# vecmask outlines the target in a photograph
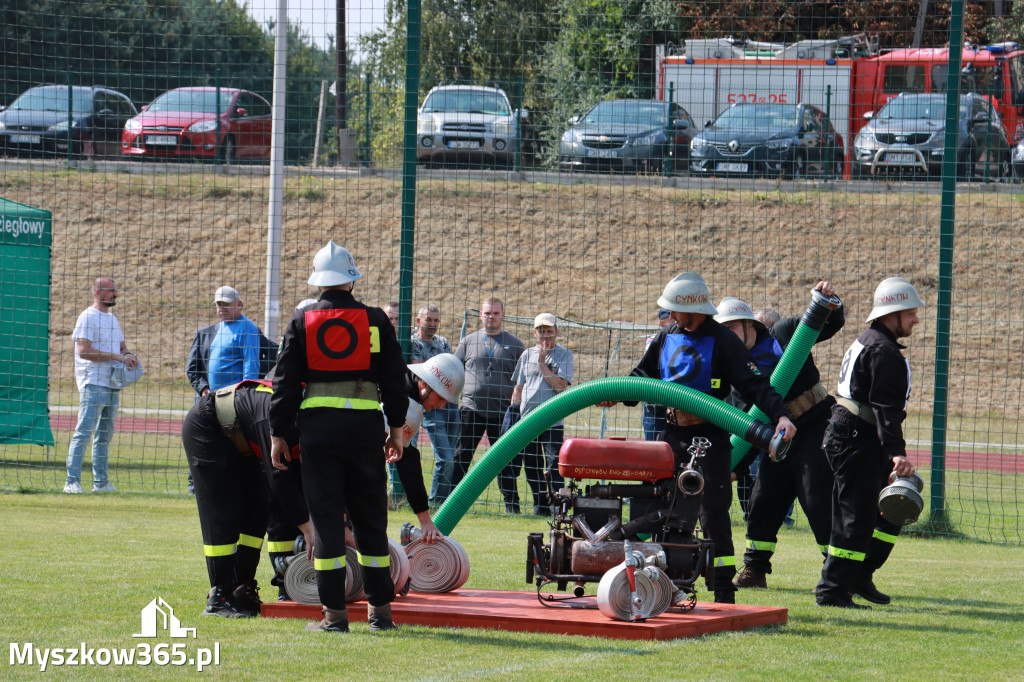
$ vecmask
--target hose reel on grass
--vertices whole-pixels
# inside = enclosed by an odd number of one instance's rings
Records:
[[[316,580],[316,573],[313,564],[302,554],[287,558],[287,568],[284,574],[285,587],[288,594],[296,603],[308,605],[321,605]],[[346,603],[365,599],[363,576],[358,561],[358,552],[354,547],[346,546]],[[393,540],[389,539],[390,572],[397,594],[404,594],[403,590],[409,581],[410,566],[404,548]]]

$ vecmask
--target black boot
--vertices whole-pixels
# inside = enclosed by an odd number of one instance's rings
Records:
[[[232,594],[230,601],[238,612],[240,617],[255,617],[260,615],[262,602],[259,597],[258,586],[255,580],[241,584],[235,588]]]
[[[872,603],[881,605],[885,605],[891,603],[891,596],[881,592],[876,588],[870,575],[867,575],[849,588],[852,594],[859,596]]]
[[[714,595],[714,602],[722,604],[735,604],[735,591],[726,589],[727,590],[715,590]]]
[[[207,605],[201,615],[206,616],[210,615],[229,618],[237,618],[242,616],[234,605],[230,599],[231,593],[230,589],[223,586],[219,585],[212,587],[208,595]]]
[[[818,595],[816,599],[816,605],[823,607],[831,607],[853,609],[870,609],[870,606],[856,603],[846,594],[827,594],[825,595]]]

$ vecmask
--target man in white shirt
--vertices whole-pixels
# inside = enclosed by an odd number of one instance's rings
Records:
[[[75,432],[71,440],[67,460],[67,477],[63,492],[73,494],[82,493],[81,471],[85,448],[89,438],[93,438],[92,460],[93,476],[93,492],[113,492],[115,488],[108,478],[107,466],[109,447],[114,432],[114,421],[119,404],[120,386],[111,377],[113,369],[121,363],[129,370],[138,366],[138,360],[127,348],[118,320],[110,311],[116,303],[118,292],[115,281],[107,276],[95,279],[93,287],[94,303],[78,317],[73,334],[75,346],[75,375],[80,397],[80,407]]]

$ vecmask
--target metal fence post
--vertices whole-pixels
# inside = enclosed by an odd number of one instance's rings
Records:
[[[411,342],[412,287],[415,231],[416,187],[416,135],[420,62],[421,0],[409,0],[407,8],[406,73],[405,90],[401,233],[399,273],[399,324],[397,332],[404,356],[409,357]]]
[[[949,78],[946,102],[940,221],[939,275],[937,296],[931,467],[932,471],[930,490],[930,516],[933,524],[947,524],[944,495],[949,356],[949,338],[951,307],[952,267],[954,248],[957,165],[957,140],[960,88],[960,77]],[[960,74],[962,59],[964,0],[953,0],[951,7],[948,74]]]
[[[372,117],[371,113],[372,109],[372,103],[371,96],[372,74],[367,72],[365,78],[365,150],[364,158],[366,168],[372,167],[372,144],[371,125]]]

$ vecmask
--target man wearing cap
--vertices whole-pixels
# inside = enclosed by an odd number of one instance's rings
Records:
[[[534,319],[533,332],[538,344],[522,353],[512,376],[514,387],[511,399],[512,405],[519,405],[523,417],[549,399],[566,389],[572,382],[574,367],[574,358],[570,350],[556,343],[558,333],[557,320],[553,314],[541,313]],[[527,480],[533,495],[533,513],[537,515],[550,515],[551,509],[545,473],[550,474],[552,489],[557,490],[565,483],[557,469],[558,453],[564,439],[564,421],[559,420],[523,449],[523,462]],[[513,482],[518,476],[518,471],[501,472]],[[518,491],[514,503],[518,505]]]
[[[873,573],[884,564],[902,527],[888,521],[879,513],[878,498],[890,475],[908,476],[916,470],[907,456],[902,426],[911,389],[909,361],[900,352],[906,347],[898,341],[909,336],[919,321],[917,311],[924,303],[915,287],[903,277],[889,277],[875,288],[872,310],[866,320],[870,325],[849,348],[841,363],[836,401],[822,444],[835,476],[832,491],[832,524],[828,553],[816,591],[817,605],[847,608],[870,608],[852,601],[851,595],[857,595],[875,604],[888,604],[891,597],[878,591],[873,582]]]
[[[498,440],[504,414],[510,405],[513,388],[512,374],[525,348],[523,342],[515,335],[503,329],[504,311],[502,299],[489,297],[482,302],[480,311],[481,329],[464,337],[455,352],[456,357],[464,363],[466,380],[459,407],[461,429],[456,455],[452,482],[455,487],[466,474],[481,438],[485,434],[492,445]],[[515,476],[506,476],[504,471],[498,476],[498,485],[508,513],[519,513],[518,495]]]
[[[812,357],[808,356],[796,376],[785,398],[787,409],[798,430],[784,459],[775,463],[762,451],[752,449],[750,459],[757,461],[756,475],[745,506],[747,527],[744,567],[732,582],[738,588],[766,588],[778,534],[795,500],[799,500],[819,548],[824,553],[828,544],[831,527],[831,501],[832,473],[820,445],[834,400],[820,382],[820,374]],[[735,333],[744,343],[762,372],[770,377],[799,326],[801,317],[791,317],[767,327],[743,300],[727,296],[719,304],[715,319]],[[841,306],[831,312],[817,338],[817,344],[833,337],[844,327],[845,317]],[[826,298],[834,296],[834,289],[830,282],[820,281],[812,288]],[[737,397],[732,403],[744,411],[750,406]]]
[[[295,311],[286,328],[274,376],[270,416],[273,465],[284,469],[290,456],[284,437],[297,417],[302,461],[302,481],[314,533],[313,560],[320,599],[323,606],[323,619],[308,629],[347,633],[345,516],[347,511],[355,535],[368,605],[368,621],[373,631],[394,629],[390,605],[395,593],[389,569],[385,460],[396,462],[403,456],[403,426],[409,406],[405,381],[407,370],[394,328],[382,309],[358,302],[352,294],[353,284],[363,277],[349,251],[331,241],[315,255],[309,283],[323,291],[317,304]],[[384,438],[386,417],[389,427]]]
[[[776,425],[775,434],[783,433],[783,440],[789,440],[796,433],[782,400],[770,385],[769,377],[760,372],[742,342],[730,331],[712,318],[718,312],[710,300],[710,292],[703,278],[697,272],[684,272],[668,283],[657,304],[670,310],[671,323],[657,334],[631,375],[656,378],[683,385],[722,400],[735,388],[747,402],[755,403]],[[735,574],[735,560],[729,512],[732,500],[730,433],[718,426],[681,410],[666,409],[666,427],[659,439],[669,443],[679,461],[690,459],[687,451],[695,437],[707,438],[711,444],[701,465],[705,480],[700,518],[702,528],[714,545],[715,554],[712,579],[715,602],[735,603],[735,587],[731,581]],[[633,517],[645,510],[631,509]]]
[[[665,429],[665,407],[659,405],[642,403],[642,424],[645,441],[655,441],[660,433]],[[659,307],[658,312],[659,327],[663,329],[671,322],[669,309]],[[645,351],[649,348],[656,335],[650,335],[645,342]]]
[[[242,314],[243,303],[237,290],[230,286],[222,286],[216,290],[214,301],[220,322],[200,329],[195,334],[188,358],[186,373],[197,394],[197,399],[219,388],[237,383],[243,380],[260,378],[260,343],[261,333],[254,323]]]

